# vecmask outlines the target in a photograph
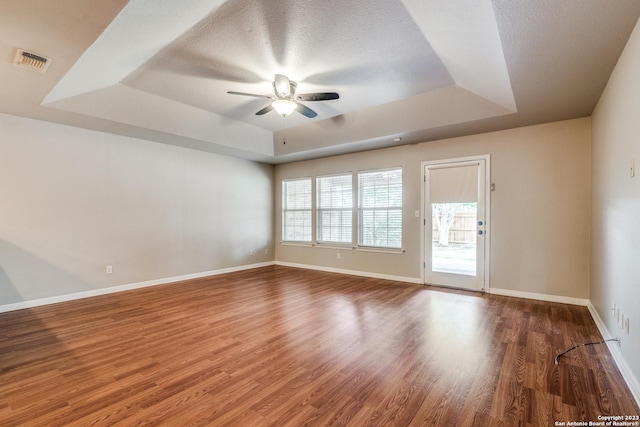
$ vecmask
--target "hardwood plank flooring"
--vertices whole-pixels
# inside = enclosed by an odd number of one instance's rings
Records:
[[[389,426],[554,426],[555,422],[596,421],[600,415],[636,415],[640,412],[613,361],[606,345],[582,347],[560,358],[559,366],[554,365],[555,355],[575,345],[602,340],[587,309],[583,307],[480,294],[285,267],[275,266],[0,314],[0,426],[131,426],[135,425],[294,426],[310,425]]]

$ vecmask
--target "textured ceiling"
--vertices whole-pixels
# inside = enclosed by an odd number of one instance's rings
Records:
[[[230,90],[268,95],[273,95],[271,84],[275,73],[284,74],[299,83],[297,93],[340,90],[341,100],[334,102],[317,102],[309,106],[326,118],[397,100],[452,85],[453,81],[448,72],[401,2],[383,0],[371,1],[367,4],[337,0],[309,1],[248,2],[240,0],[230,0],[152,58],[122,81],[126,85],[272,131],[282,128],[305,124],[309,119],[299,114],[284,119],[254,116],[255,112],[268,105],[269,100],[233,96],[225,93]]]
[[[493,0],[370,0],[366,1],[248,0],[111,0],[56,0],[54,8],[49,0],[8,0],[0,3],[0,80],[0,112],[14,114],[272,163],[276,163],[430,140],[590,115],[640,13],[638,0]],[[313,120],[296,113],[283,119],[274,112],[255,116],[270,100],[226,94],[230,90],[271,96],[274,73],[286,75],[298,84],[297,93],[339,92],[339,100],[304,103],[319,114]],[[10,64],[18,47],[54,59],[46,75],[22,69]]]

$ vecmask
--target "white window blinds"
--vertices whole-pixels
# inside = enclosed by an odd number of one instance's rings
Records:
[[[317,215],[317,241],[321,243],[352,243],[353,202],[352,179],[352,174],[339,175],[319,177],[316,179]]]
[[[474,165],[450,167],[437,167],[429,168],[429,196],[431,203],[470,203],[478,201],[478,174],[479,164]]]
[[[402,168],[386,170],[359,172],[358,177],[358,245],[363,246],[391,248],[402,248]]]
[[[312,189],[311,178],[303,178],[305,179],[288,180],[282,181],[282,203],[283,201],[282,237],[283,241],[300,242],[312,242]]]

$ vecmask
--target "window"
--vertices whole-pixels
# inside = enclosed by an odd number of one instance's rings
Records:
[[[358,221],[358,245],[362,246],[392,248],[401,248],[402,244],[402,168],[395,169],[360,172],[358,176]]]
[[[321,243],[352,243],[352,220],[353,216],[352,209],[353,202],[352,181],[352,174],[344,174],[331,176],[317,177],[316,182],[317,210],[317,240]]]
[[[283,220],[282,218],[282,235],[283,241],[306,242],[312,242],[312,193],[311,178],[306,178],[302,179],[290,180],[283,181],[282,186]]]

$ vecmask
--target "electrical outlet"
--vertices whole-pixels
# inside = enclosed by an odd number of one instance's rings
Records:
[[[113,273],[113,267],[111,265],[107,265],[109,266],[106,266],[106,274],[109,275]]]
[[[253,255],[253,251],[254,250],[250,249],[249,254],[251,257]]]
[[[341,259],[341,255],[340,252],[337,252],[337,258],[338,260]]]
[[[264,254],[267,255],[268,253],[268,248],[265,248],[264,250]]]

